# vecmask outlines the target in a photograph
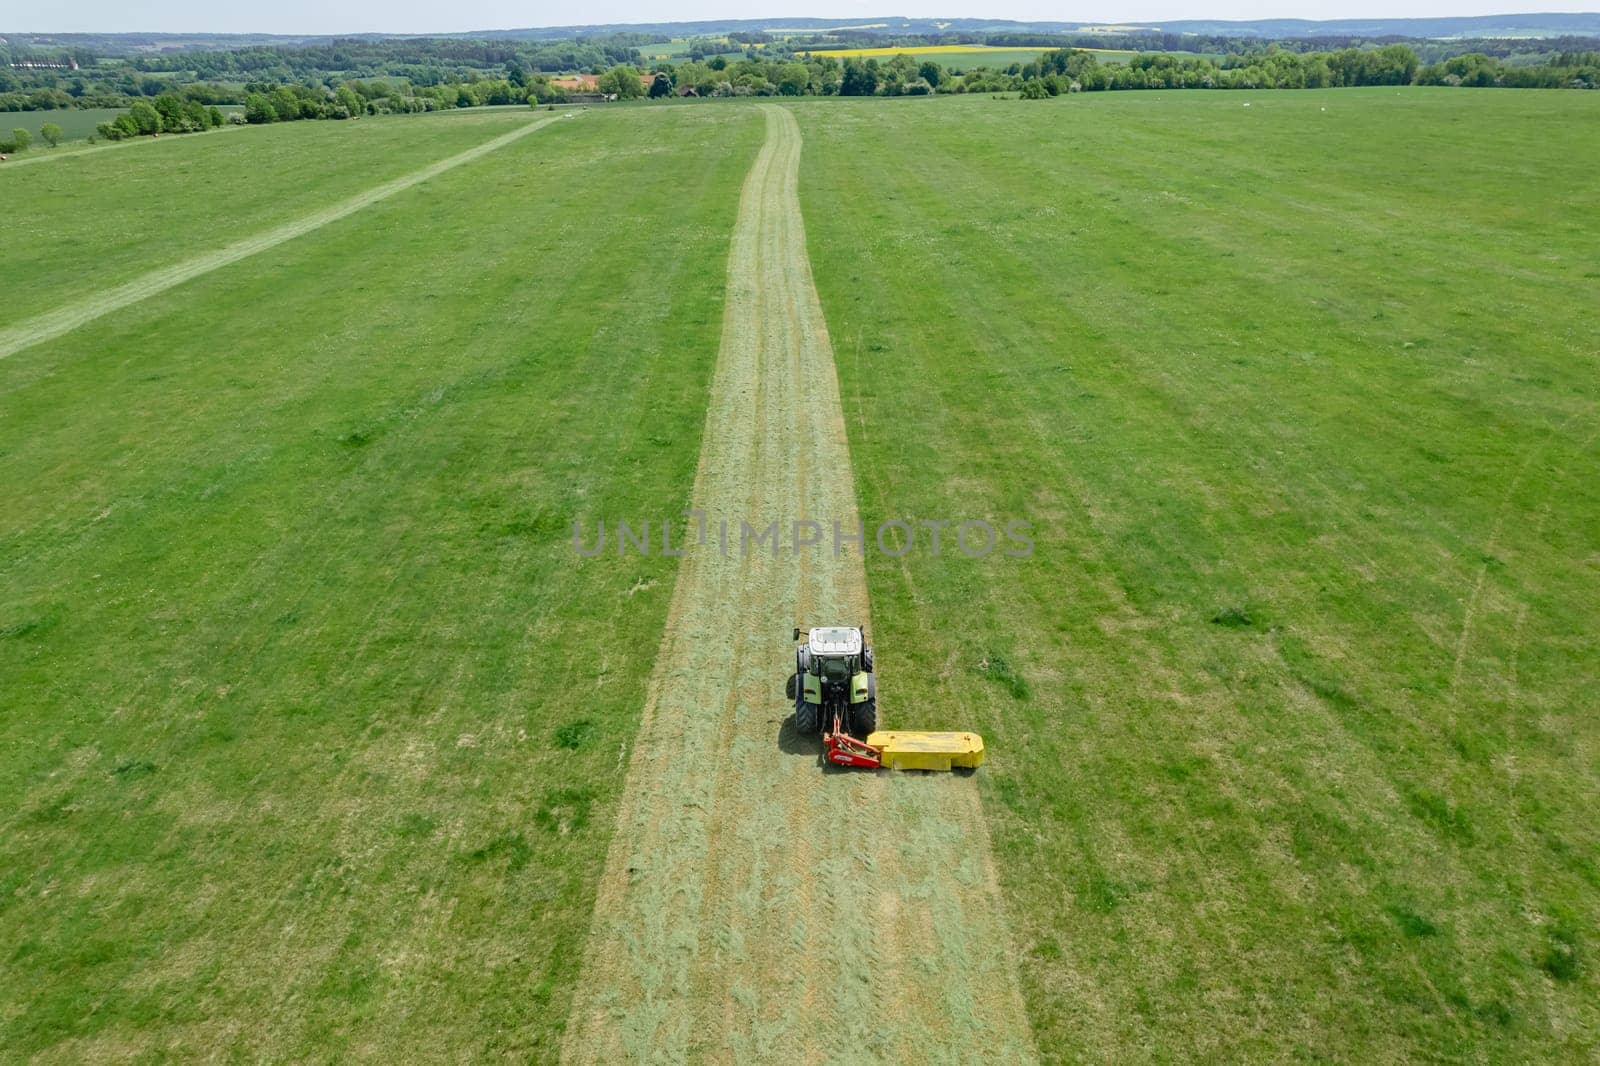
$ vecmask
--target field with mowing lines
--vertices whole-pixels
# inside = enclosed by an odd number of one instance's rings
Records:
[[[321,209],[159,269],[148,271],[131,281],[67,303],[51,311],[0,331],[0,359],[28,347],[46,343],[101,317],[110,316],[136,304],[161,295],[190,280],[268,250],[333,223],[510,144],[558,121],[559,116],[550,115],[517,125],[509,131],[398,178],[380,184]]]
[[[914,1062],[931,1053],[981,1047],[987,1063],[1029,1062],[1032,1049],[974,781],[959,776],[826,773],[817,736],[798,736],[779,678],[794,654],[787,621],[849,620],[872,629],[861,552],[787,550],[768,552],[691,551],[679,572],[596,908],[595,923],[563,1053],[564,1062],[824,1061],[841,1047],[884,1061]],[[692,502],[711,530],[763,517],[856,528],[855,492],[828,336],[811,277],[797,192],[801,137],[789,110],[768,105],[766,141],[742,191],[728,264],[728,301]]]
[[[577,514],[676,514],[688,500],[721,320],[723,268],[739,187],[762,133],[749,109],[596,112],[548,127],[350,216],[0,362],[0,665],[0,1047],[53,1060],[220,1053],[277,1059],[551,1057],[559,1037],[644,690],[672,586],[672,560],[604,557],[574,565],[570,523]],[[348,170],[339,137],[388,134],[307,123],[1,173],[8,194],[51,181],[60,226],[122,202],[122,172],[160,165],[171,180],[146,186],[193,241],[218,239],[211,226],[183,222],[212,205],[183,191],[284,168],[258,195],[312,208],[417,165],[418,123]],[[244,188],[242,208],[263,224],[281,216]],[[89,239],[52,253],[95,270]],[[538,116],[525,113],[474,128],[478,141]]]
[[[310,123],[305,128],[281,124],[117,145],[43,162],[5,174],[5,218],[14,239],[0,262],[0,326],[6,326],[306,214],[460,152],[527,123],[534,116],[526,110],[446,112],[409,121],[410,116]]]
[[[87,152],[0,172],[13,239],[0,267],[0,985],[0,1047],[19,1059],[825,1058],[842,1047],[887,1058],[1590,1061],[1600,1053],[1600,789],[1600,471],[1600,100],[1589,93],[1385,90],[1105,93],[1033,103],[967,98],[594,108],[570,120],[519,110],[264,127]],[[781,697],[791,626],[834,613],[870,626],[887,728],[977,728],[991,761],[972,777],[825,773]],[[575,556],[572,523],[677,517],[692,503],[716,518],[1032,522],[1032,557],[972,559],[922,536],[904,557]],[[153,294],[29,344],[15,339],[62,307],[106,308],[143,278]]]
[[[1111,94],[1032,107],[978,99],[923,106],[803,106],[803,195],[815,275],[835,348],[862,514],[868,519],[1028,518],[1038,545],[1032,560],[872,556],[867,566],[878,642],[902,655],[892,682],[919,725],[981,729],[992,757],[980,776],[1039,1051],[1051,1060],[1593,1060],[1600,1048],[1600,734],[1590,695],[1600,677],[1600,185],[1600,99],[1579,93],[1332,92]]]

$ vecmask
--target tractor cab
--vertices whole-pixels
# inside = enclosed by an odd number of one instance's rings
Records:
[[[938,732],[878,731],[873,655],[860,627],[824,626],[804,630],[794,627],[795,668],[786,681],[786,697],[793,702],[795,731],[802,735],[821,734],[824,756],[831,765],[872,769],[887,767],[910,770],[946,770],[977,767],[984,759],[983,739],[974,733]]]
[[[844,627],[823,627],[810,629],[807,640],[811,663],[815,665],[817,674],[825,686],[845,686],[857,673],[862,673],[863,639],[861,629]]]
[[[786,696],[795,703],[795,719],[798,730],[803,733],[816,733],[836,718],[851,732],[864,737],[876,728],[875,679],[872,674],[872,654],[859,627],[825,626],[812,628],[805,632],[805,639],[796,650],[796,667],[786,686]],[[793,639],[800,641],[803,631],[796,626]]]
[[[860,628],[834,626],[813,628],[809,630],[807,642],[812,655],[816,657],[843,656],[855,656],[861,653],[863,646],[863,637]]]

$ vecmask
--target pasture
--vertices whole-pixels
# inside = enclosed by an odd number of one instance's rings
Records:
[[[725,37],[674,37],[664,44],[652,44],[643,46],[641,50],[646,59],[681,61],[687,60],[694,49],[698,47],[710,56],[718,54],[732,56],[742,55],[742,50],[740,46],[731,42]]]
[[[201,1054],[223,1045],[260,1057],[546,1055],[562,1024],[639,702],[671,588],[670,559],[572,561],[571,519],[578,514],[676,514],[688,496],[721,314],[721,271],[737,190],[760,134],[744,110],[597,113],[557,124],[361,212],[0,362],[0,480],[12,490],[0,521],[0,820],[0,1047],[70,1059]],[[452,113],[388,142],[382,124],[299,124],[88,155],[0,174],[57,227],[89,212],[113,220],[129,179],[162,205],[189,248],[155,242],[145,252],[151,268],[280,215],[285,196],[303,210],[448,154],[456,137],[481,142],[532,113],[498,122]],[[92,271],[95,240],[54,243],[53,255]],[[184,190],[222,186],[250,165],[224,207]],[[596,213],[596,198],[628,206]]]
[[[1593,254],[1600,215],[1600,99],[1574,93],[1341,90],[1328,92],[1107,94],[1041,105],[961,99],[937,107],[803,106],[803,195],[815,272],[836,354],[862,512],[869,524],[886,518],[1032,520],[1038,549],[1026,560],[872,556],[867,566],[879,647],[895,649],[895,722],[980,729],[994,754],[980,775],[1038,1047],[1049,1059],[1120,1061],[1133,1049],[1176,1060],[1592,1059],[1600,1039],[1595,952],[1600,951],[1600,727],[1588,704],[1600,669],[1600,276]]]
[[[8,296],[0,306],[0,328],[180,260],[197,250],[196,234],[204,234],[215,244],[257,232],[472,146],[528,121],[531,113],[519,110],[485,109],[421,116],[417,123],[402,117],[367,118],[353,123],[312,123],[303,129],[274,125],[127,142],[20,169],[8,182],[6,202],[15,243],[0,261],[0,282]],[[312,167],[318,172],[315,182],[301,179]]]
[[[28,130],[33,139],[33,150],[48,150],[40,135],[40,129],[44,124],[53,123],[61,127],[63,132],[62,143],[86,140],[100,123],[112,120],[124,111],[120,108],[97,108],[93,109],[64,109],[0,113],[0,137],[8,138],[11,130],[20,127]]]
[[[1588,1060],[1600,1053],[1600,731],[1587,696],[1600,680],[1600,176],[1600,98],[1572,91],[1379,90],[1095,93],[1036,102],[969,97],[595,107],[0,360],[0,1016],[0,1047],[21,1058],[556,1059],[566,1033],[600,1033],[577,1057],[633,1046],[727,1055],[827,1050],[803,1005],[842,958],[840,1026],[886,1055],[885,1004],[951,1024],[932,1054],[961,1055],[957,1019],[984,1019],[1016,1060]],[[544,118],[511,109],[255,128],[76,155],[0,173],[13,239],[0,263],[0,331],[326,210]],[[795,477],[863,520],[1032,522],[1032,557],[868,553],[863,568],[798,581],[787,567],[572,551],[573,521],[672,518],[725,483],[741,507],[790,499]],[[980,730],[991,760],[972,777],[826,775],[783,732],[787,629],[807,607],[867,613],[889,727]],[[769,892],[811,894],[847,878],[862,902],[820,930],[784,921]],[[607,942],[594,913],[624,915],[640,890],[663,904]],[[727,975],[775,974],[784,1003]],[[677,640],[698,671],[656,658]],[[716,1023],[670,1033],[673,1013]],[[635,990],[632,1015],[602,993]]]

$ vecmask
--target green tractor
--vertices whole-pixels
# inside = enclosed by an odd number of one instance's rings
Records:
[[[863,631],[858,627],[828,626],[810,629],[796,651],[796,667],[786,683],[786,696],[794,702],[794,718],[798,732],[804,735],[842,731],[862,740],[877,730],[876,688],[872,651],[865,643]],[[796,626],[792,639],[801,640],[802,630]]]

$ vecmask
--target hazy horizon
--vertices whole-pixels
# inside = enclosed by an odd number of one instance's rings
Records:
[[[425,34],[609,24],[684,22],[738,19],[828,18],[844,23],[871,18],[980,18],[1096,24],[1134,24],[1180,20],[1426,18],[1555,13],[1589,13],[1598,10],[1594,2],[1551,2],[1458,4],[1437,0],[1410,0],[1399,5],[1366,0],[1352,4],[1331,0],[1216,0],[1202,8],[1169,0],[1116,0],[1095,11],[1066,11],[1053,4],[1020,0],[985,6],[981,12],[886,12],[892,5],[873,0],[844,0],[814,11],[779,2],[752,6],[729,0],[702,0],[665,14],[658,5],[631,0],[604,0],[584,7],[579,17],[570,6],[518,3],[513,0],[476,0],[441,12],[435,5],[413,0],[331,6],[311,0],[283,0],[266,15],[253,8],[219,8],[199,0],[159,0],[133,10],[114,0],[83,0],[66,13],[41,8],[17,12],[18,24],[0,25],[0,33],[258,33],[319,35],[364,33]]]

